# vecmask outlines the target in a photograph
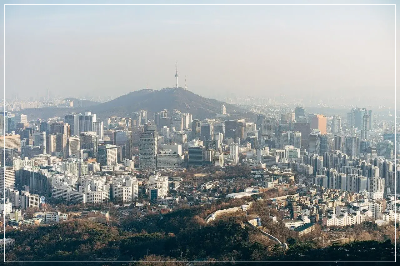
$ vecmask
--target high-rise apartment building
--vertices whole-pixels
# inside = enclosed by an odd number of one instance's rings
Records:
[[[88,152],[90,157],[95,158],[97,157],[98,145],[98,137],[96,132],[82,132],[80,135],[80,148],[83,150],[87,150]]]
[[[325,116],[318,114],[313,114],[309,116],[310,126],[311,129],[317,129],[322,133],[320,134],[325,135],[327,132],[327,119]]]
[[[319,154],[320,152],[320,134],[317,132],[312,132],[309,136],[309,139],[308,146],[309,144],[308,151],[311,154]]]
[[[181,131],[183,128],[183,118],[181,116],[177,116],[171,119],[171,128],[172,128],[176,131]]]
[[[343,151],[343,137],[339,135],[335,135],[334,138],[334,150],[336,150]]]
[[[299,121],[301,118],[305,118],[305,109],[302,107],[299,106],[295,108],[295,119],[297,122],[301,122]]]
[[[330,151],[329,143],[329,140],[328,135],[324,134],[326,135],[320,135],[320,155],[324,155],[322,154],[326,153]]]
[[[156,163],[157,151],[158,134],[157,134],[155,126],[148,126],[146,127],[144,132],[140,135],[139,146],[139,165],[140,169],[145,170],[143,169],[150,170],[155,170],[157,167]]]
[[[204,147],[200,146],[196,146],[192,147],[189,147],[188,150],[188,166],[202,166],[204,163]]]
[[[148,115],[146,110],[140,110],[139,114],[140,114],[139,118],[140,122],[140,125],[145,125],[147,123],[148,119]]]
[[[188,113],[182,113],[183,124],[183,128],[184,130],[189,129],[193,119],[192,118],[192,114]]]
[[[83,115],[79,115],[79,133],[93,131],[93,123],[97,122],[96,118],[96,114],[92,114],[91,112],[85,112],[85,114]]]
[[[368,133],[371,127],[370,126],[370,116],[366,111],[363,116],[362,126],[361,131],[361,139],[363,140],[367,140],[368,138]]]
[[[212,140],[213,134],[213,124],[212,126],[211,122],[205,122],[201,124],[200,135],[201,135],[200,139],[204,141]]]
[[[56,152],[56,148],[57,142],[56,135],[54,134],[50,134],[46,136],[46,150],[47,154],[52,154]]]
[[[357,128],[361,130],[363,128],[364,120],[364,115],[368,115],[367,120],[368,127],[367,125],[367,130],[371,130],[372,126],[372,111],[365,108],[353,108],[347,115],[347,126],[350,128],[355,127],[353,128]]]
[[[272,145],[275,140],[275,133],[278,123],[278,122],[275,118],[271,117],[265,117],[264,115],[260,114],[261,115],[257,115],[256,124],[258,130],[259,136],[259,141],[262,142],[268,142]]]
[[[199,120],[198,119],[194,119],[192,123],[192,139],[199,139],[201,136],[201,124]]]
[[[118,149],[119,148],[115,145],[105,144],[107,145],[102,145],[98,146],[98,155],[97,153],[98,162],[99,162],[101,166],[114,166],[118,164],[117,157]]]
[[[80,158],[80,138],[78,137],[71,137],[69,138],[68,139],[68,156],[71,157]]]
[[[55,134],[59,133],[67,135],[67,137],[71,136],[71,129],[69,124],[68,123],[60,122],[53,122],[55,123],[50,123],[49,128],[49,133],[51,134]]]
[[[346,136],[345,141],[345,153],[351,157],[351,159],[358,157],[359,153],[359,146],[360,148],[359,138],[355,136]]]
[[[18,116],[19,120],[19,121],[16,122],[21,123],[27,125],[28,125],[27,115],[22,114]]]
[[[34,134],[34,145],[42,148],[45,153],[46,151],[46,132],[37,132],[35,133]]]
[[[301,147],[301,139],[302,137],[301,132],[297,131],[293,132],[290,132],[290,137],[289,144],[294,146],[296,148],[300,149]]]
[[[96,132],[97,135],[100,140],[102,140],[104,136],[104,126],[102,121],[97,121],[93,123],[93,132]]]
[[[238,120],[237,124],[236,133],[236,139],[238,139],[238,141],[242,141],[244,140],[245,132],[246,123],[244,119],[240,119],[242,120]]]
[[[97,121],[96,116],[96,114],[92,114],[91,112],[85,112],[85,114],[84,115],[80,114],[70,114],[65,116],[65,123],[68,123],[70,126],[70,131],[71,136],[79,136],[80,132],[85,132],[94,131],[94,125]]]
[[[225,139],[231,138],[231,139],[235,140],[236,136],[236,131],[238,126],[237,125],[237,120],[226,120],[225,123]]]
[[[56,133],[56,152],[58,156],[63,156],[61,157],[66,158],[68,155],[68,150],[67,146],[68,142],[68,138],[66,134],[58,133]]]
[[[1,112],[0,115],[0,136],[4,136],[7,133],[8,129],[8,123],[7,118],[5,112]],[[4,130],[5,127],[5,132]]]
[[[340,133],[342,130],[341,117],[339,116],[333,116],[331,126],[331,133],[336,134]]]
[[[44,132],[49,133],[49,125],[47,121],[41,121],[39,125],[39,132]]]
[[[294,128],[293,126],[294,131],[297,131],[301,133],[301,147],[302,149],[306,149],[308,148],[309,140],[309,136],[311,132],[310,125],[309,123],[297,122],[295,123],[294,124]]]
[[[4,189],[13,189],[15,186],[15,172],[13,168],[11,167],[0,167],[0,194],[3,194]]]
[[[65,123],[69,124],[70,126],[70,135],[73,136],[79,136],[80,131],[79,130],[79,124],[80,119],[79,118],[79,114],[70,114],[65,116]]]
[[[233,164],[235,164],[239,163],[239,145],[236,143],[232,143],[229,145],[230,151],[230,157],[233,161]]]

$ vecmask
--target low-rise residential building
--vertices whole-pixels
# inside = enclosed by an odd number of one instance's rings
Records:
[[[150,199],[153,200],[166,197],[168,194],[169,189],[168,184],[168,177],[166,176],[162,176],[158,173],[154,175],[151,175],[148,181],[147,188],[149,195]]]
[[[121,177],[115,177],[112,179],[111,188],[111,198],[114,200],[121,200],[124,202],[131,202],[137,198],[138,196],[138,182],[135,176],[123,176]]]
[[[343,213],[336,215],[334,215],[326,221],[326,226],[348,226],[356,224],[361,224],[365,219],[365,215],[361,215],[359,211],[355,214],[350,214],[346,212],[347,213]]]

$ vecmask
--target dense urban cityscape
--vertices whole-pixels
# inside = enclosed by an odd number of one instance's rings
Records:
[[[54,108],[67,112],[61,117],[38,119],[26,114],[36,109],[24,108],[24,104],[9,106],[0,118],[2,155],[5,159],[1,168],[2,220],[6,229],[5,247],[7,260],[40,260],[40,245],[32,244],[49,237],[48,227],[58,231],[61,226],[69,226],[83,234],[69,243],[82,249],[86,239],[94,240],[85,231],[87,227],[104,226],[125,231],[123,238],[110,254],[102,250],[116,240],[110,235],[97,243],[100,247],[84,247],[92,251],[101,250],[103,256],[90,255],[91,260],[274,260],[300,260],[302,255],[297,249],[306,243],[310,249],[324,249],[341,244],[374,241],[388,244],[395,239],[395,220],[399,221],[400,199],[394,192],[400,188],[399,167],[396,162],[395,145],[399,146],[399,137],[395,143],[394,122],[391,116],[377,118],[373,111],[358,106],[348,110],[346,116],[309,113],[304,107],[254,106],[236,106],[216,101],[212,102],[215,115],[198,119],[205,115],[192,107],[209,100],[178,86],[178,70],[175,71],[176,87],[157,91],[145,90],[132,93],[145,93],[146,98],[161,93],[179,94],[183,97],[192,97],[192,102],[185,104],[185,110],[164,109],[161,101],[157,111],[144,109],[121,116],[98,117],[88,106],[85,112],[77,113],[72,110],[77,105],[82,107],[82,101],[72,98],[61,101]],[[245,239],[238,240],[261,245],[264,253],[251,249],[250,255],[242,254],[243,247],[237,247],[215,254],[209,250],[197,251],[189,250],[190,242],[183,247],[168,247],[174,250],[161,251],[163,245],[155,241],[179,241],[179,234],[188,234],[185,227],[205,228],[221,226],[222,222],[239,226],[237,230],[250,230]],[[67,248],[49,251],[45,248],[48,260],[72,260],[86,257]],[[146,253],[136,251],[142,244],[137,238],[155,237]],[[386,246],[385,254],[376,254],[378,262],[384,255],[387,261],[395,252]],[[176,229],[170,220],[174,218],[190,223]],[[166,225],[154,229],[151,220],[168,220]],[[329,254],[322,260],[345,260]],[[199,241],[210,241],[218,236],[212,234]],[[131,240],[131,251],[126,250],[129,237],[137,240]],[[26,233],[36,236],[37,240],[27,237]],[[361,254],[349,260],[361,260]],[[114,100],[118,104],[126,95]],[[160,231],[167,235],[152,235]]]
[[[200,265],[275,264],[380,265],[396,263],[399,257],[400,185],[400,137],[396,93],[396,6],[394,0],[344,1],[253,1],[247,5],[234,0],[168,3],[164,1],[76,1],[37,1],[5,0],[3,16],[3,74],[4,91],[0,116],[0,247],[5,265],[99,265],[103,266],[164,265],[189,266]]]

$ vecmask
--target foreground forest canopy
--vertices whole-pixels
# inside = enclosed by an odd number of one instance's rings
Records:
[[[375,241],[355,241],[347,244],[322,247],[318,237],[318,230],[305,237],[299,237],[281,224],[269,224],[273,233],[289,244],[289,249],[285,249],[261,235],[253,228],[244,225],[247,217],[243,215],[227,215],[210,223],[205,222],[204,217],[210,211],[206,211],[201,207],[193,207],[180,210],[163,215],[159,214],[148,215],[140,220],[131,217],[122,222],[119,226],[102,224],[84,220],[77,220],[65,222],[51,226],[44,226],[7,232],[7,237],[15,239],[16,245],[6,253],[6,261],[142,261],[158,261],[162,260],[171,261],[168,265],[188,265],[179,261],[297,261],[394,261],[394,242],[390,239]],[[368,226],[354,228],[358,235],[363,229],[367,234]],[[269,219],[264,217],[267,225]],[[232,205],[238,204],[234,201]]]

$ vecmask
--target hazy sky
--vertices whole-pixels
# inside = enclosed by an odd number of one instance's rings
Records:
[[[201,95],[222,98],[226,95],[269,97],[284,95],[289,98],[313,99],[339,103],[358,102],[358,106],[393,103],[394,90],[395,22],[394,6],[6,6],[6,97],[30,97],[45,96],[48,88],[54,95],[84,97],[99,94],[114,97],[144,88],[158,89],[175,85],[175,62],[178,61],[179,79],[183,88],[186,74],[188,89]],[[373,3],[373,1],[359,1],[355,3]],[[312,3],[306,1],[296,3]]]

